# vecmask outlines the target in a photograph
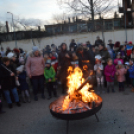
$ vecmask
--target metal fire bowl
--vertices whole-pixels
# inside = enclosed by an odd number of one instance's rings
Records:
[[[95,115],[101,108],[102,106],[102,99],[99,95],[99,101],[100,99],[101,103],[97,104],[97,106],[93,106],[95,107],[91,109],[86,111],[86,112],[77,113],[73,114],[69,114],[57,113],[51,110],[52,105],[54,105],[56,101],[59,101],[57,100],[55,101],[50,104],[49,109],[50,107],[50,112],[52,115],[53,116],[58,119],[65,120],[78,120],[89,117],[90,116]]]

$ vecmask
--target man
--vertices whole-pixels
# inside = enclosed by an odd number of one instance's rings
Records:
[[[110,46],[110,47],[113,51],[114,43],[113,45],[112,40],[107,41],[110,43],[106,45]]]
[[[73,51],[71,52],[76,51],[77,47],[77,44],[76,44],[74,39],[72,39],[72,40],[69,47],[70,51]]]
[[[98,45],[103,44],[103,42],[98,35],[97,38],[95,42],[95,46],[100,46]]]
[[[1,52],[1,57],[5,57],[5,52],[3,47],[1,47],[1,51],[0,54]]]

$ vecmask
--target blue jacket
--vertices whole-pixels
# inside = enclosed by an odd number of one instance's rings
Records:
[[[130,69],[128,69],[129,75],[130,78],[134,78],[134,63],[131,67],[130,65]]]

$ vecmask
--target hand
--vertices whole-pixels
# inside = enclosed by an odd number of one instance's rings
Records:
[[[70,57],[67,52],[65,55],[66,58],[70,58]]]
[[[9,74],[12,76],[14,76],[14,73]]]
[[[18,79],[18,77],[14,77],[16,78],[17,81]]]
[[[49,82],[51,82],[51,79],[49,79]]]
[[[118,75],[118,72],[116,72],[116,75]]]
[[[30,80],[32,77],[30,74],[29,76]]]

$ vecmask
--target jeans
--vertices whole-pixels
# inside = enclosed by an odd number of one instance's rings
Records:
[[[16,88],[12,88],[14,89],[11,89],[11,91],[15,100],[15,102],[19,102],[19,98],[18,93]],[[10,95],[10,91],[8,90],[4,90],[4,93],[7,103],[9,103],[7,104],[12,103]]]
[[[32,80],[33,92],[35,96],[38,94],[38,90],[40,90],[43,96],[44,94],[44,77],[40,77],[38,78],[34,78],[30,80]]]

